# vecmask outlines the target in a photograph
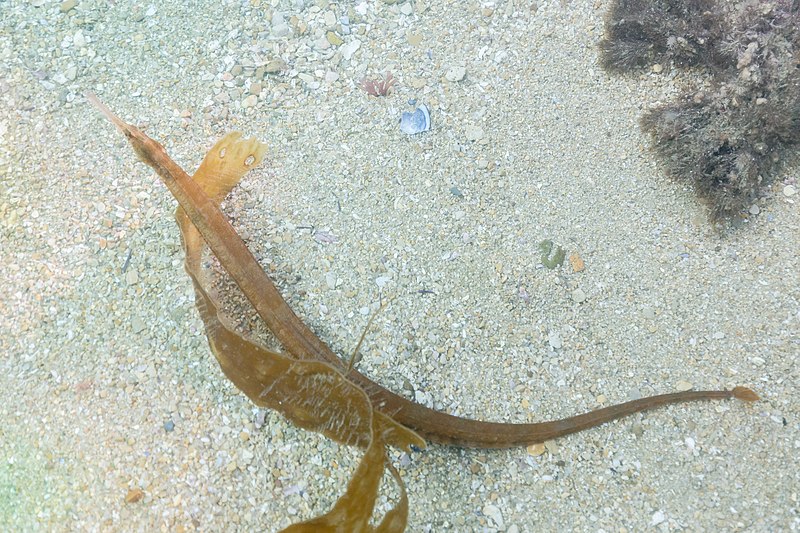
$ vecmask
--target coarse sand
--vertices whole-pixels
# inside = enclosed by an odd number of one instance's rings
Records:
[[[87,103],[82,93],[91,90],[125,120],[145,127],[191,173],[216,139],[236,129],[270,144],[269,161],[248,175],[223,206],[299,316],[339,354],[350,354],[372,312],[389,297],[397,296],[367,335],[358,369],[385,386],[425,405],[463,416],[509,422],[550,420],[652,393],[751,386],[764,400],[751,405],[733,401],[679,405],[631,417],[546,444],[545,449],[467,450],[438,446],[410,455],[391,451],[411,496],[408,531],[732,531],[798,531],[800,295],[799,155],[791,153],[765,197],[723,231],[714,230],[692,190],[667,179],[636,122],[643,111],[699,80],[664,65],[636,76],[609,76],[598,65],[596,44],[602,36],[606,1],[259,1],[140,2],[15,0],[0,2],[0,503],[0,531],[273,531],[330,509],[356,466],[361,453],[288,425],[282,417],[256,408],[224,378],[207,346],[182,260],[172,198],[151,170],[138,162],[124,139]],[[221,273],[228,313],[241,329],[273,343]],[[399,130],[398,117],[421,103],[431,111],[432,130],[412,137]],[[548,239],[564,248],[569,259],[553,270],[543,267],[538,243]],[[388,97],[368,96],[359,83],[391,72],[398,81]],[[396,495],[388,480],[379,503],[383,511]]]

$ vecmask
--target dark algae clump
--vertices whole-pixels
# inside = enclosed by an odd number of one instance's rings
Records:
[[[800,0],[746,1],[733,2],[702,0],[617,0],[611,5],[606,22],[606,37],[600,42],[601,64],[609,71],[624,72],[658,63],[671,64],[679,68],[694,67],[705,71],[711,82],[705,91],[692,86],[673,101],[649,111],[641,118],[642,128],[652,136],[654,149],[661,157],[670,175],[678,180],[691,182],[700,195],[710,205],[712,218],[716,220],[729,217],[749,206],[773,177],[783,152],[800,141]]]

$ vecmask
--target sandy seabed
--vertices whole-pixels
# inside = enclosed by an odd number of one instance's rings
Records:
[[[161,3],[29,1],[0,2],[0,315],[0,528],[9,531],[62,530],[276,530],[330,509],[358,462],[359,453],[288,425],[280,416],[257,409],[224,378],[207,346],[182,260],[172,198],[154,175],[81,95],[90,89],[126,120],[143,126],[191,173],[216,138],[236,129],[270,144],[269,161],[248,175],[224,205],[227,212],[298,314],[338,353],[350,354],[371,312],[387,297],[398,296],[369,333],[358,369],[392,390],[453,414],[497,421],[543,421],[646,395],[683,389],[754,388],[764,401],[686,404],[639,415],[548,443],[545,452],[464,450],[436,446],[410,456],[392,453],[410,492],[409,531],[487,531],[798,530],[799,377],[800,311],[798,196],[784,196],[782,183],[800,174],[798,157],[792,155],[752,216],[728,230],[715,232],[692,191],[666,179],[636,122],[642,111],[673,96],[691,79],[670,69],[633,76],[609,76],[598,67],[596,45],[602,34],[606,2],[380,2],[169,2]],[[411,100],[430,108],[433,128],[415,137],[399,132],[398,119]],[[579,273],[570,261],[552,271],[541,266],[538,244],[549,238],[586,265]],[[399,81],[388,97],[368,97],[358,83],[391,72]],[[232,290],[228,311],[246,331],[259,327]]]

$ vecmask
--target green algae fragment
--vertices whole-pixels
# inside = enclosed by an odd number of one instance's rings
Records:
[[[550,255],[553,250],[554,245],[552,240],[546,239],[539,244],[539,247],[542,253],[540,260],[545,267],[552,270],[562,265],[565,258],[565,250],[559,246],[556,246],[555,251],[551,259]]]

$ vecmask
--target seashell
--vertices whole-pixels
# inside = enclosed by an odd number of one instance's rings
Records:
[[[411,135],[421,133],[429,130],[431,125],[430,114],[427,107],[422,103],[414,112],[403,112],[400,121],[400,128],[402,132]]]

